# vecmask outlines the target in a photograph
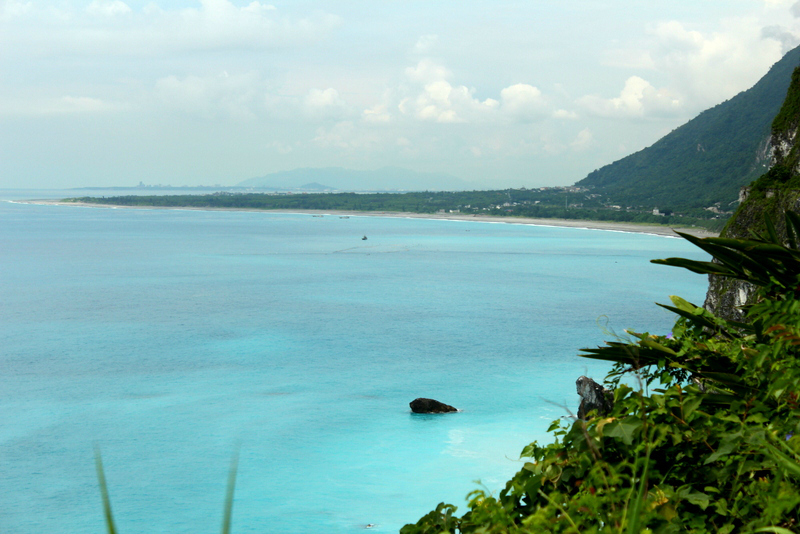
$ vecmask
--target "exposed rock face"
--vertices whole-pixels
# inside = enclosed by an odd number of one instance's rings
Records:
[[[772,124],[770,139],[766,146],[772,152],[769,160],[771,167],[767,173],[753,183],[740,198],[742,202],[736,212],[721,233],[722,238],[749,239],[753,230],[762,234],[765,230],[764,215],[768,214],[775,226],[777,234],[782,240],[787,238],[783,212],[800,210],[800,191],[797,186],[800,175],[800,138],[797,134],[800,127],[800,68],[795,68],[786,98]],[[703,306],[716,315],[728,320],[743,321],[744,314],[740,307],[749,303],[755,288],[747,282],[709,275],[709,290]]]
[[[417,398],[409,403],[412,412],[425,414],[436,413],[442,413],[457,412],[458,410],[452,406],[443,403],[433,399],[423,398]]]
[[[595,411],[597,416],[603,416],[608,414],[613,407],[613,393],[603,387],[592,379],[581,375],[576,382],[577,393],[582,398],[578,411],[578,418],[586,421],[588,412]]]

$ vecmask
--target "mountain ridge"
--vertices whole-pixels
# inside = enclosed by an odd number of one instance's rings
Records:
[[[786,54],[751,88],[718,105],[704,111],[691,120],[660,139],[651,146],[597,169],[575,184],[579,187],[589,187],[606,194],[611,201],[633,205],[705,207],[719,203],[724,208],[737,202],[739,188],[747,185],[767,170],[771,164],[770,127],[785,98],[794,68],[800,64],[800,46]]]

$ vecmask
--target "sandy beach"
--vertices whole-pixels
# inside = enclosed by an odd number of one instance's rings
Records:
[[[426,213],[371,211],[318,210],[286,209],[267,210],[240,208],[179,207],[129,206],[72,202],[62,202],[58,200],[47,199],[43,200],[29,200],[17,202],[32,204],[122,209],[173,209],[211,211],[245,211],[340,216],[363,216],[432,219],[494,223],[537,225],[541,226],[564,227],[650,234],[664,236],[676,236],[676,231],[700,237],[717,237],[718,233],[695,227],[678,227],[605,221],[512,217],[494,216],[473,214],[439,213],[432,214]]]

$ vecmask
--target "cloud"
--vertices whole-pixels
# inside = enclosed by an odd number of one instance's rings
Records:
[[[790,9],[788,1],[772,1],[763,11],[751,11],[748,16],[732,16],[723,19],[713,26],[714,31],[702,31],[675,19],[652,24],[648,29],[647,42],[629,48],[619,47],[602,52],[603,64],[626,70],[627,81],[619,97],[607,99],[591,95],[578,100],[583,107],[600,116],[657,117],[671,116],[677,113],[688,116],[721,102],[752,86],[786,52],[800,43],[797,25],[788,12],[800,14],[800,2],[796,2]],[[655,80],[657,88],[644,80]]]
[[[0,116],[27,116],[31,117],[44,116],[92,114],[108,113],[127,109],[126,105],[97,98],[84,96],[61,96],[63,97],[49,98],[5,99],[0,101]]]
[[[552,115],[553,118],[565,120],[575,120],[580,116],[576,112],[563,109],[558,109],[553,112]]]
[[[428,58],[424,58],[418,62],[417,66],[405,68],[405,72],[406,78],[412,82],[421,83],[428,83],[446,80],[451,77],[451,72],[447,69]]]
[[[570,147],[577,151],[582,151],[588,149],[592,145],[593,139],[593,135],[590,129],[587,127],[580,131],[574,140],[570,143]]]
[[[429,59],[423,59],[414,67],[405,69],[406,77],[416,89],[416,94],[402,99],[398,107],[401,113],[426,121],[445,123],[486,122],[532,122],[544,119],[553,115],[553,110],[547,99],[537,87],[522,83],[513,84],[500,91],[499,100],[492,98],[479,99],[475,97],[476,90],[463,85],[454,85],[448,80],[452,75],[449,70]]]
[[[356,150],[370,150],[376,147],[379,143],[379,138],[371,132],[360,129],[351,121],[341,121],[329,128],[323,127],[319,127],[313,140],[314,144],[322,148],[330,149],[331,148],[349,151]]]
[[[303,103],[303,111],[307,117],[314,119],[341,118],[348,113],[347,106],[343,99],[341,99],[337,90],[333,88],[328,88],[324,90],[316,89],[311,89],[305,97]]]
[[[160,78],[154,85],[153,98],[162,112],[177,112],[210,120],[221,119],[242,121],[263,120],[283,121],[294,124],[301,122],[315,124],[345,119],[353,113],[335,88],[320,89],[312,88],[305,95],[296,96],[277,93],[257,72],[231,74],[224,71],[217,75],[198,76],[192,75],[181,77],[172,75]]]
[[[652,57],[648,50],[634,49],[625,49],[615,48],[602,52],[602,64],[608,66],[618,68],[638,70],[652,70],[656,67]]]
[[[172,75],[160,79],[155,83],[154,93],[158,101],[169,110],[174,110],[208,119],[221,118],[230,118],[238,120],[249,120],[255,118],[259,101],[258,97],[262,91],[258,77],[253,73],[230,75],[225,71],[216,76],[187,76],[182,78]]]
[[[437,44],[439,39],[438,35],[431,34],[421,36],[417,41],[412,51],[417,54],[426,54],[430,52],[433,47]]]
[[[274,150],[281,155],[285,155],[289,154],[293,152],[293,147],[291,144],[278,141],[274,141],[267,144],[268,147]]]
[[[422,120],[443,123],[453,123],[470,122],[483,119],[492,111],[499,107],[499,101],[489,98],[481,101],[473,97],[474,91],[464,86],[452,86],[447,80],[438,80],[425,85],[421,93],[414,99],[405,99],[399,106],[400,111],[404,113],[410,113]]]
[[[86,12],[92,15],[109,16],[117,16],[126,15],[132,12],[131,8],[125,3],[120,0],[94,0],[85,8]]]
[[[392,118],[391,114],[388,111],[386,104],[377,104],[367,109],[362,112],[362,117],[365,122],[370,123],[387,123],[391,122]]]
[[[539,89],[533,86],[519,83],[505,88],[500,93],[500,108],[503,113],[514,120],[526,122],[531,122],[545,118],[551,114],[551,110],[549,105]]]
[[[763,39],[772,39],[780,43],[783,52],[787,52],[800,44],[800,39],[797,34],[782,26],[778,25],[764,26],[760,32]]]
[[[282,15],[274,6],[255,1],[240,8],[228,0],[202,0],[198,8],[166,9],[152,3],[137,11],[121,0],[94,0],[82,10],[63,4],[49,7],[9,0],[0,7],[0,46],[20,54],[53,57],[77,53],[95,56],[152,56],[167,53],[219,50],[270,50],[303,45],[323,38],[341,22],[338,16],[316,11],[308,17],[297,19]]]
[[[625,85],[618,97],[607,99],[594,95],[589,95],[579,98],[577,103],[593,115],[610,118],[636,118],[648,116],[668,116],[673,115],[681,111],[680,100],[674,97],[665,89],[657,90],[647,81],[637,76],[632,76],[626,80]]]
[[[680,22],[672,21],[656,25],[651,33],[657,39],[651,53],[655,69],[669,77],[670,92],[681,96],[680,100],[692,111],[697,111],[718,103],[753,85],[782,55],[782,42],[786,42],[785,36],[779,41],[773,38],[779,34],[774,29],[763,31],[758,19],[741,17],[723,20],[717,31],[708,34],[688,29]]]

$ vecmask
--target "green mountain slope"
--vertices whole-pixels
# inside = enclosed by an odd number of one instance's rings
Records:
[[[770,69],[768,73],[750,89],[706,111],[661,139],[651,146],[595,171],[575,185],[585,187],[594,187],[597,192],[605,193],[610,201],[621,204],[667,207],[704,207],[720,202],[723,208],[736,201],[740,187],[747,185],[767,170],[770,163],[767,142],[770,135],[770,126],[786,95],[793,69],[800,64],[800,46],[788,53]]]

